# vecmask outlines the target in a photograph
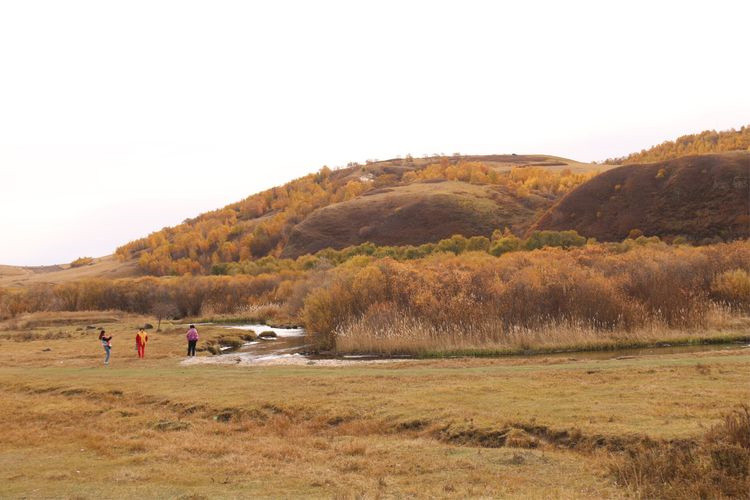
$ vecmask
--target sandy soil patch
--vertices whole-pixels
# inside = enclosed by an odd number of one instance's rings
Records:
[[[358,365],[369,364],[385,364],[409,361],[415,361],[411,359],[311,359],[305,356],[297,354],[292,354],[261,356],[251,356],[240,354],[226,354],[218,356],[198,356],[185,359],[179,363],[186,366],[195,365],[228,365],[251,366],[322,366],[329,367]]]

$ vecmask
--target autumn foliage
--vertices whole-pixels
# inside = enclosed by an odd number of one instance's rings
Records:
[[[700,329],[706,327],[712,310],[718,306],[739,312],[750,308],[750,244],[747,240],[699,247],[665,244],[657,238],[640,237],[617,243],[588,243],[574,233],[545,232],[523,239],[499,231],[490,238],[457,236],[425,247],[379,247],[363,245],[340,251],[331,250],[293,260],[266,257],[227,268],[235,275],[164,277],[110,280],[96,279],[18,289],[0,289],[0,317],[6,318],[33,311],[117,310],[156,315],[155,304],[179,317],[242,312],[273,304],[267,311],[303,323],[321,347],[350,350],[378,350],[380,345],[411,345],[405,352],[414,352],[413,345],[403,340],[417,335],[422,346],[460,342],[471,344],[514,342],[524,346],[530,336],[571,327],[595,336],[600,332],[628,332],[643,328]]]
[[[92,257],[79,257],[70,263],[70,267],[74,268],[83,266],[90,265],[95,261]]]
[[[203,214],[180,225],[162,230],[118,248],[116,254],[123,260],[136,259],[140,268],[148,274],[158,276],[207,274],[218,265],[280,255],[289,239],[293,227],[316,209],[355,198],[371,190],[419,182],[427,182],[438,179],[463,181],[469,183],[505,186],[521,197],[538,196],[554,199],[592,177],[594,173],[574,173],[569,170],[556,171],[537,167],[516,167],[508,171],[498,171],[480,162],[445,158],[425,166],[399,168],[374,176],[365,166],[354,166],[334,171],[327,168],[293,181],[283,186],[259,193],[222,209]]]
[[[292,289],[284,283],[292,282],[298,277],[292,274],[279,273],[274,275],[244,276],[219,276],[122,279],[116,280],[94,279],[71,282],[54,286],[40,285],[34,287],[15,290],[0,290],[0,317],[6,318],[29,312],[48,311],[115,310],[165,317],[163,313],[154,310],[156,306],[173,312],[175,317],[195,316],[204,312],[213,313],[225,313],[241,311],[249,306],[283,301]]]
[[[367,336],[366,345],[373,345],[372,335],[397,336],[421,335],[439,342],[441,335],[475,335],[485,340],[499,341],[519,330],[531,331],[554,327],[576,327],[594,331],[625,331],[646,326],[661,325],[670,328],[702,328],[712,304],[725,301],[726,276],[732,276],[730,290],[741,289],[735,276],[750,270],[750,244],[742,242],[697,248],[631,241],[621,244],[588,246],[578,249],[547,248],[531,252],[514,252],[495,258],[485,253],[468,253],[463,255],[439,254],[420,261],[399,262],[392,259],[352,261],[331,271],[324,284],[308,294],[302,314],[306,325],[322,335],[321,343],[333,348],[342,337],[350,350],[358,344],[350,337]],[[734,294],[732,300],[747,307],[748,299],[744,295]]]
[[[689,155],[725,152],[743,150],[750,150],[750,126],[743,126],[738,130],[732,129],[724,131],[707,130],[696,134],[684,135],[673,141],[666,141],[661,144],[640,152],[631,154],[625,157],[607,159],[604,163],[617,165],[623,164],[647,163],[667,160]]]

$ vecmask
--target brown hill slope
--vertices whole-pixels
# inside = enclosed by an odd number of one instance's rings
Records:
[[[539,230],[575,230],[583,235],[607,241],[624,240],[631,229],[639,229],[646,235],[671,236],[683,235],[696,240],[718,236],[727,239],[750,237],[750,152],[691,156],[651,164],[622,166],[603,173],[568,193],[545,214],[532,228]]]
[[[316,210],[295,227],[281,257],[295,257],[329,247],[339,249],[369,241],[378,245],[417,245],[428,242],[435,242],[456,234],[467,236],[490,235],[494,229],[508,227],[518,232],[526,230],[539,211],[549,207],[553,200],[539,196],[519,197],[503,186],[476,185],[458,181],[440,181],[436,182],[418,182],[403,186],[373,190],[353,200],[335,204]]]

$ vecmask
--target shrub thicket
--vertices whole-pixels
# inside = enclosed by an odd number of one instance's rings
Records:
[[[351,337],[359,333],[379,331],[398,336],[399,323],[413,335],[417,323],[424,335],[437,335],[445,331],[468,332],[483,330],[482,337],[509,335],[519,329],[529,330],[568,326],[600,331],[627,330],[654,324],[674,328],[699,328],[705,325],[713,294],[719,293],[718,283],[736,282],[728,279],[750,269],[750,244],[743,242],[699,248],[634,242],[618,245],[597,245],[571,250],[548,248],[534,252],[515,252],[496,258],[484,253],[438,254],[419,261],[398,261],[391,259],[353,261],[328,272],[326,285],[311,290],[307,297],[302,314],[308,328],[321,334],[324,343],[333,348],[338,336],[346,336],[348,345],[353,345]],[[750,296],[734,294],[734,305],[747,307]]]
[[[294,260],[265,258],[247,263],[246,273],[229,276],[194,276],[108,280],[91,279],[50,286],[40,285],[22,289],[0,289],[0,319],[37,311],[119,310],[138,313],[184,317],[205,314],[230,314],[251,310],[302,322],[327,347],[337,347],[339,339],[346,338],[347,349],[359,349],[357,341],[371,346],[386,338],[420,337],[421,344],[503,343],[513,338],[516,344],[525,345],[525,337],[556,329],[575,331],[580,338],[589,338],[593,332],[631,332],[639,328],[656,326],[677,329],[705,328],[714,304],[728,305],[738,311],[750,309],[750,241],[741,241],[701,247],[669,245],[645,236],[615,244],[586,244],[576,235],[546,235],[512,244],[513,235],[469,239],[458,236],[424,247],[377,247],[367,244],[338,251],[329,250]],[[541,242],[558,245],[531,251],[520,251]],[[507,245],[519,251],[498,251]]]

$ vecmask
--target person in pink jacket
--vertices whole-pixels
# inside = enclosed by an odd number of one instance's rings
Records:
[[[186,335],[188,342],[188,347],[187,356],[195,356],[196,345],[199,338],[198,333],[194,325],[190,325],[190,327]]]

